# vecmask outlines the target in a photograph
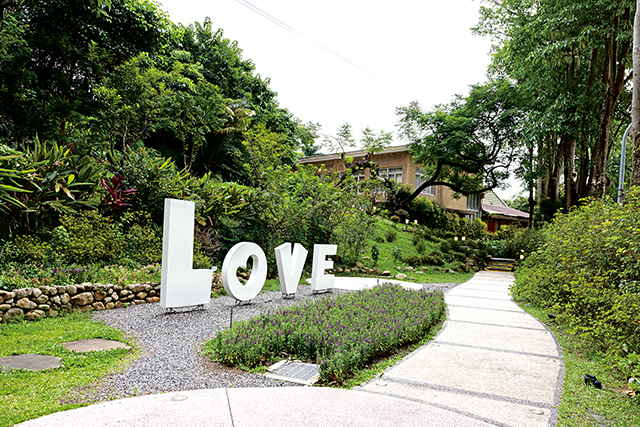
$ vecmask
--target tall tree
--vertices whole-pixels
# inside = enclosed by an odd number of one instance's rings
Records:
[[[169,22],[153,2],[142,0],[85,1],[77,0],[1,0],[0,7],[2,18],[0,44],[0,121],[3,136],[13,143],[32,138],[36,133],[45,138],[62,139],[67,123],[78,115],[90,115],[97,109],[91,88],[107,73],[120,64],[143,51],[152,52],[162,48]]]
[[[531,122],[527,127],[538,142],[538,162],[546,168],[546,179],[542,180],[541,190],[553,199],[559,194],[560,176],[564,175],[565,206],[575,205],[580,198],[588,196],[604,197],[607,181],[606,172],[611,146],[612,126],[615,113],[624,109],[619,100],[630,77],[629,73],[631,46],[631,12],[636,4],[630,0],[525,0],[497,0],[488,2],[489,6],[481,8],[481,20],[475,30],[479,33],[491,35],[495,41],[495,52],[492,72],[511,78],[528,93],[533,113],[528,116]]]
[[[421,164],[425,172],[425,181],[406,199],[395,202],[395,209],[404,207],[419,195],[425,187],[436,185],[446,186],[461,194],[468,195],[481,193],[497,187],[506,181],[511,163],[519,142],[521,110],[514,88],[505,80],[473,86],[467,98],[459,96],[448,105],[441,105],[431,112],[424,112],[416,101],[396,109],[400,133],[411,145],[411,149],[416,163]]]
[[[631,117],[632,127],[630,133],[630,139],[632,147],[632,172],[631,185],[637,186],[640,185],[640,0],[637,0],[634,21],[633,56],[633,68],[632,101]]]

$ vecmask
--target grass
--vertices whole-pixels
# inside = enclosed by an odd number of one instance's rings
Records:
[[[415,226],[411,225],[407,227],[380,219],[375,224],[375,236],[367,242],[367,253],[361,255],[371,258],[371,249],[374,244],[379,247],[379,258],[376,264],[373,259],[360,261],[368,268],[377,268],[383,271],[387,270],[391,272],[391,276],[401,273],[406,274],[417,282],[424,283],[462,283],[468,280],[473,276],[474,272],[464,273],[449,273],[448,269],[455,269],[459,264],[454,262],[448,263],[441,267],[430,267],[425,271],[415,268],[423,273],[410,272],[406,270],[407,266],[399,259],[395,259],[392,254],[395,249],[404,255],[419,254],[412,240]],[[426,246],[425,254],[440,252],[440,245],[427,239],[422,239]],[[394,231],[396,236],[392,242],[385,241],[385,235]],[[338,275],[351,276],[360,276],[361,274],[352,270],[351,273],[343,273]]]
[[[559,409],[559,427],[608,426],[640,426],[640,397],[631,398],[625,395],[622,390],[626,388],[626,382],[616,371],[611,368],[607,358],[597,354],[588,347],[584,345],[576,335],[569,333],[566,326],[549,321],[548,314],[551,313],[548,309],[532,306],[525,303],[519,303],[521,307],[547,325],[555,334],[562,348],[565,367],[565,375],[562,394]],[[603,385],[602,390],[584,384],[584,374],[595,375]]]
[[[83,353],[70,352],[60,345],[65,342],[91,338],[101,338],[121,341],[133,345],[123,337],[123,333],[101,323],[92,322],[88,313],[74,313],[56,318],[47,318],[36,322],[22,321],[0,324],[0,357],[18,354],[31,353],[55,356],[62,358],[63,367],[45,371],[12,370],[0,373],[0,427],[8,426],[55,412],[85,406],[88,395],[93,390],[96,381],[107,374],[125,368],[131,359],[132,353],[124,349]]]

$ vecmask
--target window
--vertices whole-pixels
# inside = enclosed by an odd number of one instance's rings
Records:
[[[353,174],[352,176],[355,180],[355,181],[359,183],[365,180],[365,176],[363,172],[358,172],[360,173]]]
[[[388,177],[389,179],[399,183],[402,183],[402,167],[398,167],[400,168],[380,168],[379,172],[380,176],[384,177]]]
[[[480,196],[479,194],[475,194],[473,195],[467,196],[467,210],[472,211],[474,212],[473,216],[474,216],[473,220],[474,219],[478,217],[479,210],[480,206]]]
[[[416,189],[425,182],[424,175],[425,175],[423,170],[421,169],[417,169],[416,173],[416,177],[415,186]],[[421,191],[422,194],[431,195],[435,195],[435,186],[428,186]]]

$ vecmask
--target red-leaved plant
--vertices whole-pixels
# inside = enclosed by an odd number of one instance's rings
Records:
[[[102,185],[108,192],[108,196],[106,202],[110,207],[112,211],[121,207],[132,206],[128,201],[136,191],[136,189],[131,189],[123,190],[122,183],[123,175],[111,177],[110,183],[106,178],[102,178]]]

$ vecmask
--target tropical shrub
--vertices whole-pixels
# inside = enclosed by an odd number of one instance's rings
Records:
[[[516,281],[512,289],[515,298],[553,309],[560,320],[570,325],[572,329],[598,350],[622,355],[640,350],[640,259],[640,192],[634,188],[627,198],[626,204],[620,205],[611,202],[589,201],[567,214],[559,214],[542,233],[542,244],[537,251],[528,257],[516,271]]]
[[[57,225],[59,215],[75,213],[82,210],[95,208],[99,202],[94,194],[103,168],[91,158],[74,155],[70,148],[59,146],[54,142],[41,141],[36,137],[33,142],[28,144],[31,148],[26,152],[6,157],[10,172],[0,172],[0,177],[6,175],[0,185],[3,185],[0,195],[0,220],[3,235],[31,233],[44,227]]]
[[[116,238],[112,225],[112,220],[99,214],[97,211],[87,211],[77,215],[64,215],[59,219],[62,225],[68,233],[68,239],[66,248],[59,248],[64,254],[68,260],[72,260],[77,263],[84,264],[89,264],[109,261],[118,253],[122,252],[122,241]]]

